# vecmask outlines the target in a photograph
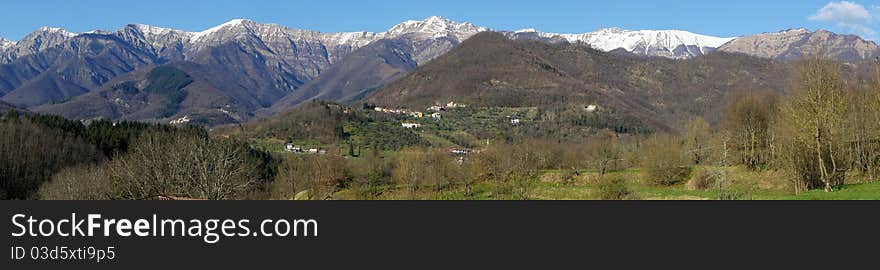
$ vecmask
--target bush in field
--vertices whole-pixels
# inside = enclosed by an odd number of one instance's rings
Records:
[[[620,176],[607,175],[602,177],[599,181],[597,186],[598,194],[598,198],[602,200],[623,200],[629,198],[633,195],[633,191],[629,189],[626,179]]]
[[[292,156],[285,158],[279,166],[278,173],[271,187],[271,194],[274,199],[295,199],[298,194],[308,194],[308,199],[321,200],[329,198],[340,188],[346,184],[348,172],[346,160],[339,155],[327,154],[302,157]]]
[[[529,200],[531,197],[530,192],[538,180],[537,176],[538,175],[518,172],[512,172],[507,174],[506,181],[498,183],[497,191],[498,199],[513,200]]]
[[[472,173],[470,177],[474,177],[480,181],[484,181],[494,183],[499,187],[497,192],[502,197],[509,197],[515,199],[528,199],[532,187],[537,180],[538,172],[538,155],[535,154],[537,149],[534,145],[524,145],[496,144],[470,156],[472,160]]]
[[[686,189],[691,190],[706,190],[712,188],[715,181],[715,175],[713,175],[714,172],[709,169],[703,168],[694,170],[691,176],[686,185]]]
[[[645,142],[643,165],[646,171],[649,182],[657,185],[668,186],[680,183],[685,180],[690,176],[692,169],[686,165],[689,163],[683,158],[682,151],[682,147],[677,138],[667,135],[654,135]]]
[[[365,200],[372,199],[377,199],[381,194],[391,183],[391,174],[394,164],[391,159],[383,159],[379,153],[378,148],[373,148],[369,151],[360,159],[352,159],[348,160],[351,173],[353,178],[350,186],[357,196],[357,199]]]
[[[407,148],[400,152],[397,157],[396,167],[392,170],[392,177],[395,182],[411,191],[411,195],[415,196],[416,192],[423,188],[429,188],[435,191],[440,191],[454,184],[461,183],[460,177],[467,177],[460,171],[469,169],[457,162],[448,152],[418,148]]]
[[[568,185],[574,185],[577,181],[577,177],[579,176],[578,172],[574,171],[564,171],[559,174],[559,178],[563,184]]]

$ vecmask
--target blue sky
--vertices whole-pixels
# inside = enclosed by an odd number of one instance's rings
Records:
[[[880,2],[876,1],[783,0],[695,1],[686,0],[646,1],[621,0],[613,1],[539,0],[522,1],[512,0],[450,0],[442,1],[408,0],[296,1],[262,0],[241,1],[223,0],[204,1],[192,0],[136,0],[131,1],[89,0],[4,0],[0,5],[0,37],[16,40],[42,26],[61,27],[77,33],[96,29],[115,30],[129,23],[141,23],[193,31],[203,30],[235,18],[246,18],[265,23],[276,23],[291,27],[328,32],[345,31],[383,31],[401,21],[439,15],[458,21],[466,21],[500,30],[515,30],[533,27],[543,32],[581,33],[607,27],[618,27],[628,29],[678,29],[715,36],[737,36],[802,27],[814,30],[821,28],[843,33],[854,33],[876,40],[875,29],[880,31]]]

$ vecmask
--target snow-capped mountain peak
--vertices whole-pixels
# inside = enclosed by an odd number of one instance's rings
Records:
[[[196,41],[200,40],[205,37],[211,35],[220,31],[224,29],[238,26],[242,26],[248,23],[253,23],[252,21],[245,19],[234,19],[224,23],[200,32],[191,32],[191,40]]]
[[[73,33],[61,28],[60,28],[44,26],[39,28],[38,32],[48,33],[57,34],[67,37],[73,37],[77,35],[78,34]]]
[[[142,33],[146,35],[166,35],[172,33],[184,33],[183,31],[175,29],[169,28],[158,27],[149,25],[141,24],[133,24],[132,26],[136,29]]]
[[[477,33],[490,30],[489,28],[483,27],[479,27],[467,22],[463,23],[456,22],[440,16],[432,16],[420,21],[410,20],[396,25],[383,34],[387,37],[395,37],[413,33],[438,37],[441,36],[452,36],[460,40],[465,39]]]
[[[800,35],[807,34],[811,33],[811,31],[805,28],[795,28],[791,29],[787,29],[782,31],[776,32],[764,33],[762,34],[779,35]]]
[[[16,43],[7,39],[3,38],[0,38],[0,50],[5,50],[15,45]]]
[[[593,34],[620,34],[625,32],[628,31],[621,28],[615,27],[611,27],[609,28],[604,28],[594,31]]]
[[[680,30],[626,30],[619,28],[605,28],[591,32],[580,34],[567,34],[538,32],[533,29],[526,29],[515,32],[515,34],[537,34],[538,38],[563,39],[572,43],[583,43],[600,50],[607,51],[622,49],[635,54],[673,58],[687,58],[709,53],[735,38],[725,38],[702,35]]]
[[[458,43],[482,31],[491,31],[491,29],[466,22],[458,22],[439,16],[432,16],[421,20],[409,20],[393,26],[387,31],[378,33],[361,31],[356,32],[323,33],[315,31],[297,29],[275,24],[263,24],[244,19],[234,19],[202,31],[192,32],[143,24],[132,24],[116,32],[98,31],[94,34],[118,34],[132,40],[141,39],[144,46],[159,51],[165,48],[173,48],[186,51],[188,55],[206,48],[238,39],[252,39],[264,42],[270,46],[280,46],[293,40],[333,47],[348,48],[343,51],[360,48],[374,41],[385,38],[405,38],[419,41],[448,38]],[[679,30],[645,30],[633,31],[616,28],[606,28],[582,34],[564,34],[540,31],[528,28],[512,32],[505,32],[517,36],[586,44],[596,49],[607,51],[622,49],[637,54],[675,58],[687,58],[709,53],[732,39],[707,36]],[[0,44],[7,51],[23,46],[31,48],[18,53],[18,56],[41,50],[77,35],[61,28],[43,27],[20,42],[5,41]],[[794,29],[790,31],[807,31]]]

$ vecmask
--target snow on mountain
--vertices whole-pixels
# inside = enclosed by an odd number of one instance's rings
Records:
[[[367,32],[343,32],[339,33],[330,33],[324,34],[325,40],[332,44],[337,45],[349,44],[355,47],[363,47],[371,42],[376,40],[381,39],[381,33]]]
[[[393,27],[382,35],[386,37],[396,37],[413,33],[426,34],[434,37],[447,36],[452,36],[459,40],[464,40],[477,33],[490,30],[488,28],[476,26],[470,23],[458,23],[439,16],[433,16],[421,21],[410,20],[399,24]]]
[[[466,22],[460,23],[436,15],[422,20],[409,20],[396,25],[384,32],[350,32],[324,33],[315,31],[295,29],[275,24],[263,24],[244,19],[234,19],[202,31],[191,32],[142,24],[129,25],[137,30],[154,49],[158,50],[179,44],[185,51],[192,53],[239,38],[253,37],[279,45],[287,41],[301,41],[310,44],[319,44],[329,47],[346,47],[345,51],[357,49],[379,39],[404,37],[418,41],[434,40],[448,37],[455,43],[460,42],[479,32],[492,30]],[[540,32],[534,29],[524,29],[509,33],[515,36],[525,36],[550,40],[563,40],[574,43],[583,43],[600,50],[609,51],[622,49],[635,54],[676,58],[687,58],[709,53],[724,44],[734,39],[708,36],[677,30],[646,30],[632,31],[612,28],[581,34],[567,34]],[[59,28],[42,27],[39,31],[53,33],[56,37],[69,38],[78,35]],[[16,43],[5,42],[3,46],[12,47]],[[94,32],[98,34],[109,34],[109,32]],[[115,33],[123,33],[123,29]]]
[[[234,19],[219,25],[200,32],[190,32],[190,41],[198,41],[203,38],[207,36],[211,35],[226,28],[242,25],[248,20],[243,19]]]
[[[64,36],[69,38],[72,37],[76,36],[78,34],[73,33],[61,28],[60,28],[44,26],[38,29],[39,32],[45,32],[59,35]]]
[[[514,32],[514,35],[532,35],[547,39],[562,39],[572,43],[583,43],[600,50],[607,51],[622,49],[634,54],[675,58],[687,58],[706,54],[716,50],[720,46],[734,39],[702,35],[680,30],[640,30],[634,31],[615,28],[608,28],[581,34],[567,34],[539,32],[534,29],[525,29]]]
[[[274,52],[281,54],[288,54],[306,53],[305,48],[315,53],[319,51],[326,51],[326,63],[315,63],[319,69],[307,73],[315,73],[340,59],[349,53],[380,39],[393,38],[403,38],[410,40],[415,52],[413,58],[420,63],[428,61],[444,53],[462,41],[477,33],[490,29],[476,26],[470,23],[461,23],[437,16],[433,16],[420,21],[410,20],[394,26],[385,32],[348,32],[326,33],[314,31],[297,29],[275,24],[263,24],[243,19],[236,19],[200,32],[188,32],[185,44],[186,55],[195,55],[202,50],[232,41],[250,43],[254,41],[264,44]],[[296,56],[283,56],[293,61]]]
[[[525,28],[527,29],[523,29],[515,31],[515,33],[534,33],[539,32],[536,29],[532,28]]]
[[[4,38],[0,38],[0,52],[4,51],[9,48],[15,45],[15,42],[9,40]]]
[[[4,42],[5,44],[0,52],[0,64],[8,63],[19,57],[36,53],[60,44],[77,35],[64,29],[44,26],[26,36],[17,42]]]
[[[433,16],[420,21],[410,20],[394,26],[387,31],[378,33],[362,31],[358,32],[348,32],[326,33],[291,28],[275,24],[262,24],[244,19],[235,19],[203,31],[197,32],[189,32],[189,43],[201,43],[233,38],[238,34],[249,31],[262,38],[281,37],[290,37],[296,39],[304,39],[324,42],[334,46],[347,45],[356,48],[362,47],[378,39],[399,37],[415,33],[416,38],[428,39],[426,38],[452,37],[460,41],[480,32],[489,30],[488,28],[476,26],[470,23],[459,23],[437,16]]]
[[[184,33],[186,32],[180,30],[169,28],[158,27],[149,25],[141,24],[134,24],[133,26],[140,31],[145,34],[150,35],[154,35],[158,36],[161,35],[165,35],[173,33]]]
[[[313,45],[326,47],[332,62],[349,52],[365,46],[379,39],[392,38],[406,38],[425,47],[417,51],[426,51],[425,55],[416,55],[418,62],[424,62],[445,52],[450,47],[478,33],[492,29],[465,22],[457,22],[438,16],[434,16],[421,20],[409,20],[396,25],[383,32],[349,32],[327,33],[297,29],[275,24],[263,24],[244,19],[234,19],[202,31],[192,32],[143,24],[132,24],[115,32],[93,31],[84,34],[115,35],[123,37],[141,47],[169,57],[173,56],[188,59],[187,55],[193,55],[204,49],[238,39],[255,39],[283,52],[294,52],[297,48],[289,48],[291,43]],[[610,28],[582,34],[565,34],[540,32],[534,29],[524,29],[507,33],[512,38],[523,37],[586,44],[594,48],[606,51],[622,49],[635,54],[676,58],[687,58],[709,53],[733,39],[707,36],[676,30],[648,30],[632,31]],[[18,57],[42,50],[78,35],[60,28],[43,27],[19,42],[0,41],[0,48],[5,56],[0,62],[8,62]],[[446,44],[424,44],[426,41],[446,40]]]

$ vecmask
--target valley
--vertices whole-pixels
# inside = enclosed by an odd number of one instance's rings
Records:
[[[364,32],[323,33],[237,19],[197,33],[133,23],[115,32],[99,31],[77,34],[56,28],[42,28],[18,42],[3,41],[0,66],[0,173],[3,199],[134,199],[177,198],[221,200],[235,199],[474,200],[623,200],[876,199],[876,180],[880,172],[880,74],[874,58],[880,51],[874,43],[856,36],[801,29],[731,38],[713,37],[676,30],[640,30],[604,29],[582,34],[543,33],[536,30],[503,31],[433,16],[420,21],[406,21],[380,33]]]

